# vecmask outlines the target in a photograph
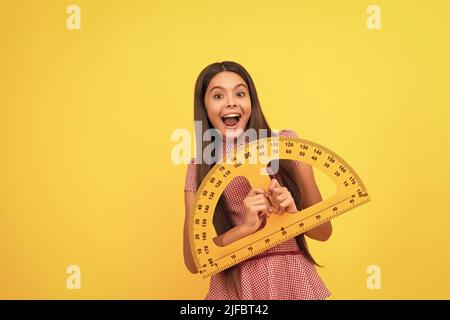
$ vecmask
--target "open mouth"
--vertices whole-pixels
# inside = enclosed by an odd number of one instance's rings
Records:
[[[234,114],[229,114],[224,116],[221,118],[223,123],[224,123],[225,127],[230,128],[236,128],[238,124],[241,117],[241,115],[236,113],[232,113]]]

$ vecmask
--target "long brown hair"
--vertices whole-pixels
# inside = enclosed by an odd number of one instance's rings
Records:
[[[250,75],[243,66],[235,62],[229,61],[213,63],[202,70],[196,81],[194,96],[194,120],[202,124],[195,127],[196,132],[197,156],[202,156],[205,149],[209,143],[202,138],[206,130],[214,128],[208,117],[204,100],[206,90],[212,78],[217,74],[224,71],[229,71],[238,74],[246,83],[249,91],[251,102],[251,114],[247,124],[247,128],[255,129],[258,139],[260,134],[260,129],[266,129],[268,137],[272,136],[272,131],[262,112],[255,85]],[[278,173],[283,180],[283,184],[287,187],[295,201],[297,208],[302,208],[301,195],[298,187],[292,174],[293,170],[292,161],[285,159],[280,159]],[[228,214],[229,211],[222,195],[219,200],[214,213],[213,222],[218,235],[225,232],[233,227]],[[196,168],[196,184],[198,189],[201,183],[215,163],[208,164],[203,161],[197,161]],[[316,265],[318,265],[309,252],[306,241],[303,234],[296,237],[297,244],[304,254],[306,258]],[[226,277],[230,276],[234,268],[230,268],[224,271]],[[221,147],[221,142],[215,141],[216,145],[216,149]]]

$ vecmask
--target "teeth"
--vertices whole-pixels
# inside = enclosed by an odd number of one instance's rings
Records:
[[[224,116],[221,118],[235,117],[240,117],[240,115],[238,114],[229,114]]]

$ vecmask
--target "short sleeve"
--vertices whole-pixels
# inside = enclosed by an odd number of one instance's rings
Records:
[[[284,137],[297,138],[299,137],[295,131],[288,129],[284,129],[280,131],[280,137]],[[295,168],[300,162],[299,160],[291,160]]]
[[[184,191],[190,191],[195,192],[197,191],[196,184],[196,167],[195,160],[196,159],[192,158],[188,165],[187,170],[185,182],[185,186]]]

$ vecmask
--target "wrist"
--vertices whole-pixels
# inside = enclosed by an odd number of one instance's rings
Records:
[[[244,221],[244,224],[239,225],[241,230],[242,236],[244,237],[249,235],[257,231],[258,227],[251,226],[247,224]]]

